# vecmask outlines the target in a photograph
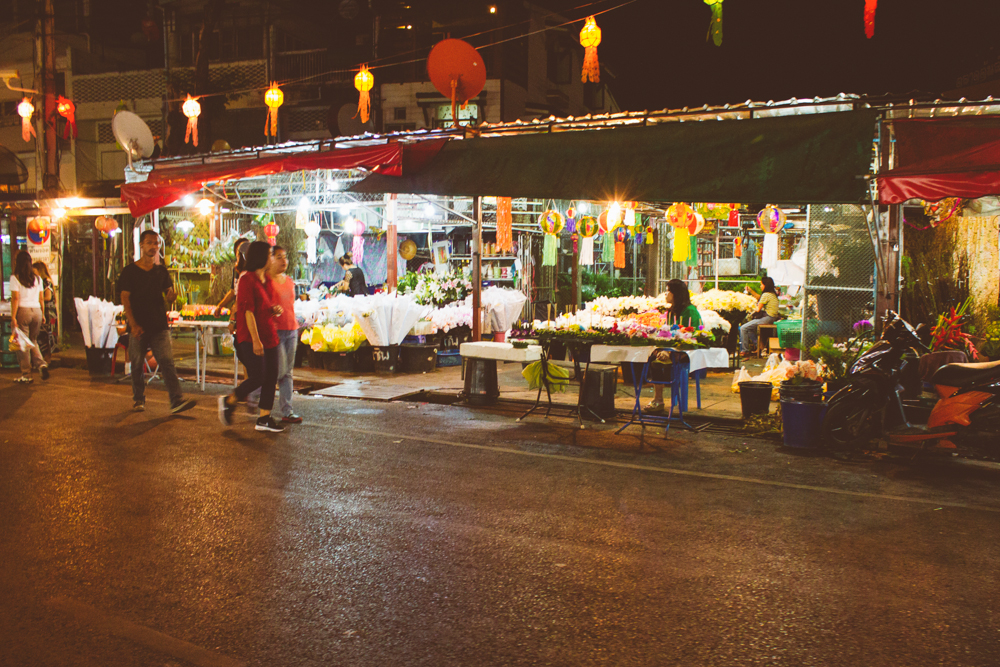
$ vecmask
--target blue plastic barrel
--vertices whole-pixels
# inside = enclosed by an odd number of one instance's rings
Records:
[[[819,448],[822,443],[821,425],[827,408],[826,404],[813,402],[799,402],[782,400],[781,404],[783,427],[783,438],[785,447],[809,449]]]

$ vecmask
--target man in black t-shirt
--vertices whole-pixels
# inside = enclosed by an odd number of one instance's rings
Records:
[[[168,302],[174,300],[175,294],[171,278],[163,265],[156,263],[160,247],[160,238],[157,232],[148,229],[140,234],[140,259],[124,268],[118,279],[118,287],[130,331],[129,352],[134,403],[133,411],[145,410],[145,383],[143,375],[144,362],[147,350],[151,350],[163,375],[168,391],[172,413],[176,414],[192,408],[197,402],[184,399],[174,365],[164,298],[164,292]]]

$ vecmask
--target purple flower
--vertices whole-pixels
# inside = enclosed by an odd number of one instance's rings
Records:
[[[853,324],[853,330],[857,333],[873,329],[873,323],[869,320],[861,320]]]

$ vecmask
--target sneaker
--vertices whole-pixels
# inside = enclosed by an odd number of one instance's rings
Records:
[[[255,426],[255,430],[276,433],[284,432],[284,427],[280,426],[269,414],[268,416],[259,417],[256,422]]]
[[[47,364],[40,367],[40,372],[42,380],[48,380],[50,376],[49,368]]]
[[[236,403],[228,404],[226,400],[228,396],[220,396],[218,400],[218,414],[220,422],[225,426],[231,425],[233,420],[233,414],[237,405]]]
[[[642,411],[645,413],[659,413],[663,412],[665,407],[663,402],[655,401],[651,401]]]
[[[303,418],[295,413],[282,417],[281,421],[284,423],[295,424],[299,424],[303,422]]]
[[[196,405],[196,401],[192,399],[183,400],[176,404],[171,406],[171,414],[178,414],[185,411],[192,409]]]
[[[30,376],[22,376],[17,379],[13,382],[24,384],[29,384],[33,382],[33,378]]]
[[[134,402],[133,409],[132,407],[133,412],[143,412],[145,409],[145,400],[139,400]]]

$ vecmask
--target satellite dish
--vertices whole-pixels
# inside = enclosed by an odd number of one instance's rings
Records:
[[[113,135],[128,155],[129,169],[133,159],[142,159],[152,156],[155,146],[152,133],[144,121],[137,115],[128,111],[117,111],[111,122]]]
[[[428,57],[427,68],[429,77],[435,88],[444,96],[452,101],[453,125],[458,126],[458,118],[457,107],[460,103],[463,106],[482,91],[486,81],[486,70],[484,61],[476,49],[466,42],[458,39],[445,39],[434,46]]]
[[[357,112],[357,104],[347,103],[337,108],[331,107],[328,117],[328,128],[332,136],[353,136],[362,134],[372,129],[371,121],[368,123],[362,123]]]
[[[29,174],[27,169],[23,162],[12,152],[6,148],[0,146],[0,185],[9,186],[17,186],[25,183],[28,179]]]

